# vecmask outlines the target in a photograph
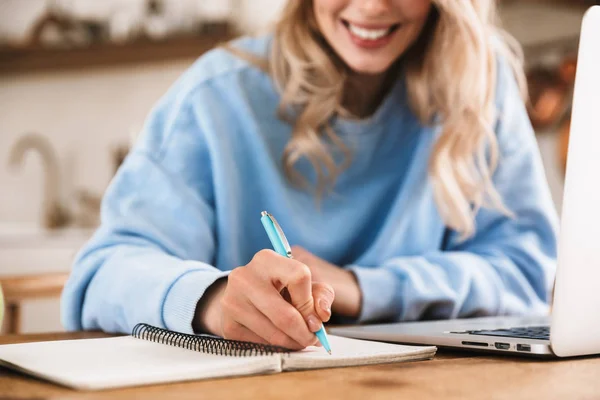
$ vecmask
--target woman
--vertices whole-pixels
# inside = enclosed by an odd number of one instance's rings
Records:
[[[63,296],[63,318],[66,328],[129,332],[138,321],[182,332],[208,332],[230,338],[300,348],[317,343],[313,332],[333,314],[348,322],[398,321],[546,312],[555,270],[556,218],[535,141],[519,88],[524,73],[494,21],[494,0],[331,0],[289,1],[271,36],[242,39],[202,56],[158,103],[145,125],[143,134],[109,187],[104,200],[101,227],[79,255]],[[259,218],[264,209],[275,215],[293,245],[294,260],[273,253]],[[290,294],[285,301],[280,292],[285,286]]]

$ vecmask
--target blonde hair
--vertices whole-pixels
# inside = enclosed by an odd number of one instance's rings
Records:
[[[495,120],[495,94],[498,54],[506,59],[513,68],[516,77],[525,97],[525,81],[522,65],[522,55],[516,41],[497,26],[495,0],[433,0],[432,12],[419,40],[402,58],[410,107],[423,125],[432,125],[435,120],[441,124],[441,134],[434,146],[429,162],[429,171],[437,207],[446,225],[466,238],[475,233],[475,215],[482,206],[494,208],[510,216],[493,184],[492,177],[499,159],[499,151],[496,136],[492,128]],[[275,38],[268,64],[268,70],[281,92],[280,115],[293,123],[293,133],[283,155],[283,163],[286,176],[295,183],[303,180],[293,167],[303,156],[310,161],[317,173],[317,191],[331,187],[346,164],[338,165],[322,139],[327,138],[349,157],[349,151],[330,126],[331,117],[346,113],[341,103],[348,68],[334,56],[319,31],[313,11],[312,0],[288,1],[275,28]]]

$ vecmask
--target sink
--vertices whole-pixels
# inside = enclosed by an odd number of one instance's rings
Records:
[[[30,226],[19,224],[0,224],[0,275],[21,275],[42,273],[63,272],[69,271],[74,257],[78,251],[93,234],[94,229],[67,228],[54,230],[48,230],[35,226]]]

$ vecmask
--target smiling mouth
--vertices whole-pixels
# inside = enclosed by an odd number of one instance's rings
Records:
[[[343,25],[348,29],[351,34],[362,40],[369,41],[375,41],[380,40],[390,35],[396,31],[401,25],[400,23],[391,25],[387,27],[368,28],[363,26],[359,26],[352,23],[346,20],[342,20]]]

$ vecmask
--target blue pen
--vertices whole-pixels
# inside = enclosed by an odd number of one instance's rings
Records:
[[[275,251],[279,254],[285,257],[292,258],[291,248],[281,228],[274,217],[264,210],[261,214],[261,221],[265,229]],[[320,342],[328,353],[331,355],[331,350],[324,326],[321,327],[315,334]]]

